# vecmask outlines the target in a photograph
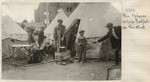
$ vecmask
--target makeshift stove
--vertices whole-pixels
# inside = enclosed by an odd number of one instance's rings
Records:
[[[65,47],[60,47],[60,52],[55,52],[55,58],[56,64],[66,65],[68,60],[70,59],[70,51],[65,49]]]

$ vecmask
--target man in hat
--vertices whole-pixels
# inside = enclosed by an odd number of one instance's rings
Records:
[[[66,30],[66,28],[63,24],[62,25],[63,21],[62,19],[58,19],[57,23],[58,21],[58,25],[54,28],[54,32],[53,36],[55,41],[57,41],[59,36],[58,35],[58,30],[60,30],[60,39],[61,41],[63,37]]]
[[[80,36],[78,37],[77,46],[77,51],[79,54],[79,62],[83,62],[84,63],[86,59],[86,47],[87,41],[85,36],[84,35],[85,30],[84,32],[84,30],[80,30],[79,32]]]
[[[108,38],[110,39],[111,45],[115,52],[115,65],[118,65],[119,63],[119,59],[121,60],[121,58],[119,58],[119,53],[120,53],[121,49],[121,26],[116,26],[114,27],[112,23],[108,23],[106,26],[108,29],[109,30],[106,35],[99,39],[98,42],[101,42]]]

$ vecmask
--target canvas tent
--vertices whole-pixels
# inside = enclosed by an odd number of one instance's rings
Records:
[[[64,21],[68,18],[62,9],[57,10],[58,12],[58,14],[57,15],[50,24],[44,31],[44,34],[48,37],[46,38],[53,39],[53,33],[54,29],[57,25],[58,24],[57,21],[58,19],[62,19]]]
[[[12,47],[10,46],[12,46],[11,42],[11,38],[10,38],[9,34],[8,34],[3,31],[2,32],[2,58],[5,58],[3,59],[8,58],[15,64],[16,64],[16,63],[12,57],[11,58],[12,54]]]
[[[10,38],[9,34],[8,34],[3,31],[2,32],[2,40],[5,39]]]
[[[10,55],[11,57],[12,49],[12,44],[16,44],[21,43],[21,44],[26,41],[27,41],[28,37],[28,33],[19,26],[12,18],[7,15],[6,15],[2,17],[2,50],[3,54],[2,52],[3,56],[9,57]]]
[[[2,22],[3,26],[2,27],[2,31],[9,35],[11,38],[11,39],[15,39],[23,41],[26,41],[28,38],[28,33],[19,26],[10,16],[6,15],[2,17]]]
[[[121,24],[121,14],[112,4],[107,2],[102,2],[104,3],[81,3],[74,11],[70,16],[64,23],[64,25],[68,28],[67,31],[73,31],[70,29],[74,29],[71,27],[73,26],[72,24],[74,20],[79,19],[80,19],[80,23],[78,29],[78,31],[80,30],[85,30],[85,37],[87,38],[100,37],[104,36],[108,31],[107,27],[106,29],[106,24],[110,22],[114,24],[114,26],[122,25]],[[86,52],[91,55],[87,56],[89,57],[92,58],[96,58],[99,56],[96,54],[103,53],[103,50],[101,53],[101,51],[99,52],[99,49],[101,49],[101,45],[97,46],[97,44],[92,44],[92,42],[97,40],[97,38],[93,39],[89,39],[88,42],[91,45],[89,46],[94,48],[95,49],[91,49]],[[105,43],[104,41],[104,46],[106,43],[109,48],[107,48],[111,50],[111,46],[112,45],[108,44],[108,40],[107,39]],[[71,45],[69,44],[70,40],[67,40],[71,38],[65,37],[66,38],[66,42],[65,44],[69,43],[68,44],[68,45],[65,46]],[[79,32],[78,32],[77,33],[76,37],[76,41],[79,36]],[[73,32],[67,32],[65,33],[69,33],[65,35],[68,36],[70,36],[68,35],[72,33]]]
[[[74,11],[70,16],[64,23],[64,25],[68,28],[75,19],[80,19],[81,21],[80,20],[79,30],[85,30],[85,37],[98,37],[102,36],[106,34],[108,30],[105,27],[107,23],[111,22],[115,25],[121,25],[121,15],[119,11],[110,3],[106,2],[102,2],[104,3],[81,3]],[[77,37],[79,36],[78,34]]]

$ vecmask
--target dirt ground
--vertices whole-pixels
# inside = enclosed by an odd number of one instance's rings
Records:
[[[12,61],[11,61],[8,59],[4,59],[2,62],[2,79],[7,80],[85,80],[83,81],[90,80],[106,80],[107,74],[107,67],[115,63],[113,62],[115,61],[108,61],[110,62],[104,61],[96,62],[96,59],[92,60],[87,60],[87,62],[82,65],[75,60],[73,63],[69,63],[66,65],[59,65],[55,63],[57,62],[51,62],[47,63],[37,64],[30,66],[28,66],[26,67],[22,65],[28,65],[24,58],[23,59],[15,60],[22,66],[16,66],[12,65]],[[95,49],[92,49],[87,51],[87,57],[92,58],[98,57],[99,49],[99,48]],[[51,58],[45,59],[46,60],[52,60],[52,56]],[[20,58],[22,58],[26,57],[23,55],[19,55],[23,57]],[[97,44],[93,45],[96,46],[96,45]]]
[[[19,66],[15,67],[10,60],[5,60],[4,62],[3,60],[2,71],[2,79],[11,80],[106,80],[107,72],[106,67],[107,69],[108,65],[113,64],[113,61],[107,62],[102,62],[104,61],[97,62],[94,60],[89,60],[84,64],[81,67],[81,64],[75,61],[73,63],[69,63],[66,65],[59,65],[54,62],[51,62],[42,64],[38,64],[30,66],[25,67],[23,66]],[[25,64],[27,64],[23,61],[20,61],[20,63]]]

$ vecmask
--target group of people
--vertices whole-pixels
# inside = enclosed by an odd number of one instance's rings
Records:
[[[43,43],[45,38],[46,38],[44,35],[44,27],[41,27],[41,30],[38,34],[38,41],[35,40],[34,35],[34,29],[30,30],[29,33],[28,43],[31,45],[30,52],[30,54],[27,61],[29,63],[38,63],[43,61],[42,53],[43,55],[44,53],[44,43]]]
[[[121,26],[113,26],[113,23],[108,23],[106,26],[108,29],[109,30],[106,35],[102,37],[96,41],[92,42],[94,43],[99,42],[99,43],[109,38],[110,40],[111,45],[113,50],[114,50],[115,54],[115,64],[113,65],[119,65],[119,64],[121,61]],[[79,54],[79,62],[81,62],[82,60],[83,64],[86,60],[86,47],[87,41],[85,36],[84,35],[85,30],[84,32],[84,30],[80,30],[79,32],[80,36],[78,38],[77,43],[77,47]]]
[[[33,45],[33,50],[30,51],[38,51],[40,54],[44,55],[50,53],[52,54],[54,59],[55,59],[55,52],[60,50],[58,50],[58,45],[57,44],[61,45],[59,47],[61,46],[65,46],[65,42],[64,44],[63,41],[65,36],[66,28],[63,24],[63,20],[62,19],[58,19],[58,24],[54,29],[54,33],[53,35],[54,41],[56,44],[57,45],[52,45],[49,43],[45,45],[43,45],[44,43],[45,38],[46,40],[46,36],[44,36],[44,27],[41,27],[41,30],[38,35],[38,42],[35,41],[34,37],[33,33],[34,35],[34,29],[32,32],[31,30],[29,34],[29,38],[28,40],[29,44]],[[108,29],[109,30],[105,36],[101,37],[98,41],[95,41],[92,43],[101,42],[108,38],[110,39],[111,45],[115,52],[115,65],[119,65],[120,59],[122,58],[119,58],[119,54],[121,54],[121,26],[113,26],[113,24],[112,23],[108,23],[106,26]],[[77,38],[76,48],[79,55],[79,62],[84,62],[82,63],[86,62],[86,49],[87,41],[85,36],[84,35],[85,31],[84,30],[80,30],[79,33],[80,36],[78,37]],[[42,57],[43,56],[39,56],[41,59],[40,61],[42,61]],[[33,52],[32,54],[34,54]]]
[[[58,44],[58,38],[60,38],[61,44],[62,45],[63,45],[63,41],[62,43],[64,33],[66,30],[66,28],[63,24],[62,26],[63,20],[61,19],[58,20],[58,25],[54,28],[54,32],[53,36],[54,40],[54,44],[50,44],[49,42],[46,42],[46,36],[44,35],[44,31],[45,27],[41,27],[41,29],[39,33],[38,34],[38,40],[36,41],[34,37],[35,35],[34,36],[35,31],[34,29],[30,30],[29,33],[28,43],[31,45],[30,51],[30,55],[28,59],[28,63],[38,63],[43,61],[43,57],[46,56],[52,55],[50,56],[54,57],[52,58],[55,59],[55,51],[57,51],[57,45],[55,44]],[[58,30],[60,30],[60,34],[59,36],[61,37],[58,37]]]

